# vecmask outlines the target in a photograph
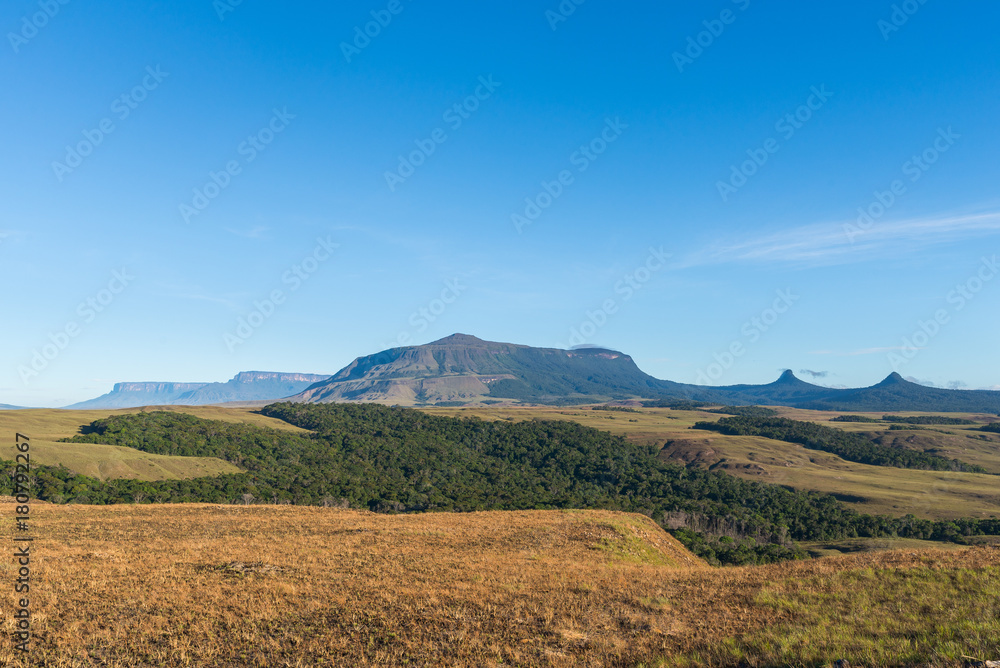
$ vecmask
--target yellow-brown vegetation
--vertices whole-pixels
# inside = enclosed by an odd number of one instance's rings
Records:
[[[660,660],[723,665],[739,652],[753,651],[752,639],[794,622],[810,602],[782,600],[783,593],[838,589],[874,567],[894,573],[962,570],[997,585],[1000,549],[978,548],[949,552],[907,550],[853,555],[763,567],[709,569],[646,517],[605,511],[545,511],[383,515],[347,510],[284,506],[151,505],[106,507],[38,504],[33,505],[32,611],[34,639],[29,657],[20,656],[6,639],[0,647],[0,664],[16,666],[652,666]],[[16,576],[10,559],[0,562],[0,584]],[[14,628],[7,614],[5,636]],[[14,516],[9,501],[0,510]],[[8,529],[1,538],[11,545]]]

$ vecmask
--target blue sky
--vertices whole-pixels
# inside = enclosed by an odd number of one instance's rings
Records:
[[[715,384],[771,382],[785,367],[818,384],[864,387],[893,372],[943,386],[978,388],[1000,386],[998,249],[1000,60],[995,33],[1000,7],[964,1],[802,3],[717,0],[674,7],[652,2],[357,2],[293,4],[204,0],[107,6],[16,0],[0,8],[0,76],[3,80],[0,245],[5,287],[0,403],[53,407],[103,394],[117,381],[218,381],[248,369],[333,373],[355,357],[404,343],[423,343],[457,332],[539,346],[600,345],[627,351],[645,371],[664,379]]]

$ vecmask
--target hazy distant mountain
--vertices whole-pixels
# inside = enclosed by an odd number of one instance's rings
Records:
[[[250,371],[240,373],[226,383],[214,383],[206,384],[182,396],[178,402],[199,405],[243,401],[270,400],[294,395],[306,388],[329,377],[325,375],[288,373],[277,373]]]
[[[23,407],[16,406],[4,404],[0,404],[0,410],[14,410],[23,409]]]
[[[764,385],[738,385],[713,388],[715,396],[731,404],[744,404],[799,405],[804,402],[816,402],[835,396],[840,390],[815,385],[798,379],[791,370],[786,370],[775,382]]]
[[[452,405],[509,402],[548,404],[583,403],[630,399],[692,400],[734,405],[760,404],[843,411],[954,411],[1000,413],[1000,391],[934,389],[909,382],[895,373],[873,387],[854,389],[828,388],[804,382],[787,370],[773,383],[762,385],[703,386],[661,380],[644,373],[626,353],[602,348],[556,349],[486,341],[465,334],[456,334],[428,344],[390,349],[357,359],[333,376],[260,372],[242,372],[226,383],[118,383],[109,394],[67,408],[121,408],[154,405],[199,405],[235,402],[288,400],[309,403],[344,402],[372,402],[403,405]]]
[[[899,373],[893,373],[879,384],[866,388],[842,390],[833,395],[803,403],[800,407],[824,410],[859,411],[869,410],[882,411],[943,411],[1000,413],[1000,392],[985,390],[953,390],[928,387],[907,381]]]
[[[249,371],[240,373],[226,383],[184,383],[160,382],[117,383],[111,392],[94,399],[78,403],[67,407],[73,409],[127,408],[152,405],[201,405],[232,402],[281,399],[298,393],[311,385],[328,377],[324,375]]]
[[[71,409],[85,409],[126,408],[150,405],[167,405],[178,403],[178,399],[185,394],[203,387],[205,383],[140,382],[124,382],[115,384],[111,392],[96,398],[65,407]]]
[[[289,400],[310,403],[353,401],[406,405],[479,403],[504,400],[532,403],[581,403],[634,398],[655,399],[686,399],[734,405],[759,404],[850,411],[939,411],[1000,412],[1000,392],[937,389],[906,382],[896,373],[874,387],[857,389],[827,388],[802,381],[788,370],[775,382],[764,385],[705,386],[685,384],[657,379],[641,371],[627,354],[602,348],[563,350],[484,341],[473,336],[458,334],[424,345],[390,349],[358,359],[333,376],[306,389]]]

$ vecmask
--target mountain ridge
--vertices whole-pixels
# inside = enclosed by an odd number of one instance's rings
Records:
[[[131,408],[150,405],[204,405],[220,403],[271,400],[282,399],[296,394],[329,376],[318,374],[251,371],[244,371],[237,374],[226,383],[136,382],[125,382],[115,383],[111,392],[96,398],[70,405],[64,408],[77,410],[82,409]]]
[[[1000,392],[930,388],[913,383],[894,372],[871,387],[848,389],[823,387],[799,379],[789,368],[774,382],[762,385],[701,386],[658,379],[642,371],[626,353],[605,348],[588,347],[566,350],[487,341],[459,332],[427,344],[394,348],[358,358],[328,379],[315,384],[287,400],[301,403],[367,402],[411,405],[497,403],[581,403],[631,399],[693,400],[737,405],[758,404],[845,411],[875,411],[886,410],[1000,412]]]
[[[800,380],[789,368],[770,384],[755,385],[702,386],[658,379],[642,371],[628,354],[607,348],[583,347],[566,350],[484,340],[469,334],[457,333],[426,344],[392,348],[357,358],[333,375],[248,371],[241,372],[225,383],[172,383],[168,382],[116,383],[111,393],[66,408],[128,408],[151,405],[198,405],[285,400],[300,403],[356,402],[411,406],[435,405],[530,404],[575,404],[630,400],[699,401],[728,405],[772,405],[832,411],[925,411],[980,412],[1000,414],[1000,392],[987,390],[955,390],[927,387],[910,382],[895,371],[873,386],[858,388],[829,388]]]
[[[456,334],[424,345],[394,348],[358,358],[332,377],[309,388],[290,400],[311,403],[338,401],[361,401],[407,405],[448,402],[470,402],[478,400],[530,400],[546,403],[556,400],[591,397],[624,398],[654,395],[660,392],[664,383],[638,369],[631,357],[618,351],[599,348],[566,350],[487,341],[465,334]]]

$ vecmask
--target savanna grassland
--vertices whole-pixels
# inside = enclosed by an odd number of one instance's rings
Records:
[[[703,508],[727,513],[740,511],[726,495],[744,492],[784,504],[803,535],[826,521],[862,528],[866,519],[810,514],[836,510],[828,503],[739,483],[731,489],[701,470],[709,468],[752,480],[827,491],[858,510],[938,519],[998,515],[997,475],[864,465],[782,440],[690,429],[696,422],[723,418],[703,410],[500,407],[424,411],[519,425],[515,430],[443,421],[393,409],[277,406],[263,411],[217,407],[171,407],[166,411],[17,411],[0,413],[0,426],[32,435],[32,463],[96,471],[88,493],[113,505],[91,505],[64,494],[60,503],[35,502],[32,508],[32,650],[26,657],[12,649],[8,614],[0,663],[15,666],[762,666],[825,666],[842,657],[855,666],[962,665],[963,657],[1000,658],[1000,553],[996,536],[966,536],[976,547],[885,536],[800,541],[801,554],[824,558],[754,566],[711,568],[647,515],[609,510],[441,511],[521,503],[488,486],[491,476],[522,480],[523,503],[593,500],[608,481],[581,465],[616,452],[608,465],[630,462],[619,478],[703,495]],[[993,436],[971,425],[925,426],[830,422],[838,415],[788,410],[781,415],[885,439],[887,445],[970,462],[994,472]],[[199,492],[229,499],[220,503],[137,503],[110,483],[172,485],[171,480],[204,480],[211,465],[234,481],[232,489],[208,486]],[[437,513],[394,512],[415,502],[401,493],[379,513],[315,505],[335,489],[354,505],[389,494],[397,483],[435,499]],[[261,490],[288,483],[296,492],[275,506]],[[460,455],[470,468],[438,479],[432,473]],[[359,469],[339,482],[329,455]],[[12,559],[0,561],[0,584],[18,577]],[[678,478],[655,462],[683,463],[693,471]],[[582,459],[554,469],[569,443]],[[713,538],[717,555],[734,543],[724,535]],[[483,458],[490,443],[504,468]],[[565,421],[553,428],[532,419]],[[11,521],[0,538],[11,544]],[[469,471],[492,471],[482,481]],[[0,504],[13,519],[11,499]]]
[[[847,461],[830,453],[806,449],[798,444],[754,436],[730,435],[691,429],[699,421],[715,421],[724,416],[706,411],[634,407],[627,411],[592,410],[588,407],[509,407],[423,408],[425,412],[438,415],[475,416],[485,420],[569,420],[623,436],[638,444],[661,446],[661,458],[728,473],[742,478],[831,494],[861,512],[896,516],[908,513],[931,519],[952,519],[960,517],[1000,518],[1000,485],[996,476],[973,473],[890,468]],[[843,413],[774,407],[780,417],[811,422],[851,432],[886,432],[879,440],[892,447],[908,447],[977,465],[994,474],[1000,474],[1000,435],[981,432],[977,427],[998,417],[982,414],[948,414],[977,421],[977,426],[933,426],[920,429],[887,431],[890,424],[830,422]],[[871,418],[882,418],[882,413],[867,413]],[[927,415],[922,413],[902,413],[906,416]]]
[[[996,476],[948,471],[904,470],[849,462],[833,454],[806,449],[797,444],[751,436],[735,436],[691,429],[696,422],[723,417],[701,410],[674,410],[663,408],[634,408],[628,412],[596,411],[586,407],[505,407],[423,408],[428,414],[504,421],[567,420],[626,437],[634,443],[662,447],[661,458],[693,466],[722,470],[737,477],[827,493],[865,513],[896,515],[908,513],[931,519],[1000,516],[1000,495]],[[93,478],[150,480],[186,479],[238,472],[238,467],[220,458],[160,455],[121,446],[59,442],[78,433],[82,426],[110,415],[135,414],[144,408],[109,411],[21,410],[0,412],[0,429],[31,434],[33,461],[43,465],[61,465]],[[1000,473],[1000,435],[981,432],[972,426],[935,426],[921,429],[886,432],[880,440],[890,446],[915,448],[978,465],[993,473]],[[235,423],[242,423],[299,433],[305,430],[248,408],[167,406],[154,409]],[[889,425],[829,421],[842,413],[777,407],[781,417],[814,422],[850,432],[872,433]],[[0,446],[0,458],[13,459],[13,446],[6,442]],[[992,416],[960,414],[964,417],[986,422]],[[863,415],[881,419],[882,413]]]
[[[30,435],[32,444],[32,459],[35,464],[54,466],[62,465],[78,473],[101,480],[114,479],[132,479],[149,481],[193,478],[239,472],[239,467],[214,457],[185,457],[153,454],[125,447],[97,444],[77,445],[64,443],[59,440],[79,434],[81,427],[92,421],[114,415],[127,415],[142,412],[144,408],[116,410],[81,410],[37,409],[0,411],[0,432],[11,434],[18,432]],[[296,432],[304,431],[283,421],[265,417],[249,409],[211,406],[164,406],[155,410],[194,415],[198,417],[235,423],[245,423]],[[5,439],[0,445],[0,458],[13,460],[16,453],[12,439]]]
[[[765,566],[713,569],[700,562],[645,516],[601,511],[541,511],[387,515],[317,507],[184,505],[65,506],[34,504],[33,637],[30,655],[18,656],[4,640],[0,661],[11,666],[529,666],[824,665],[840,657],[868,666],[929,662],[957,666],[962,656],[1000,656],[1000,548],[976,547],[950,551],[906,549]],[[0,567],[0,578],[14,579],[14,568],[6,559]]]

